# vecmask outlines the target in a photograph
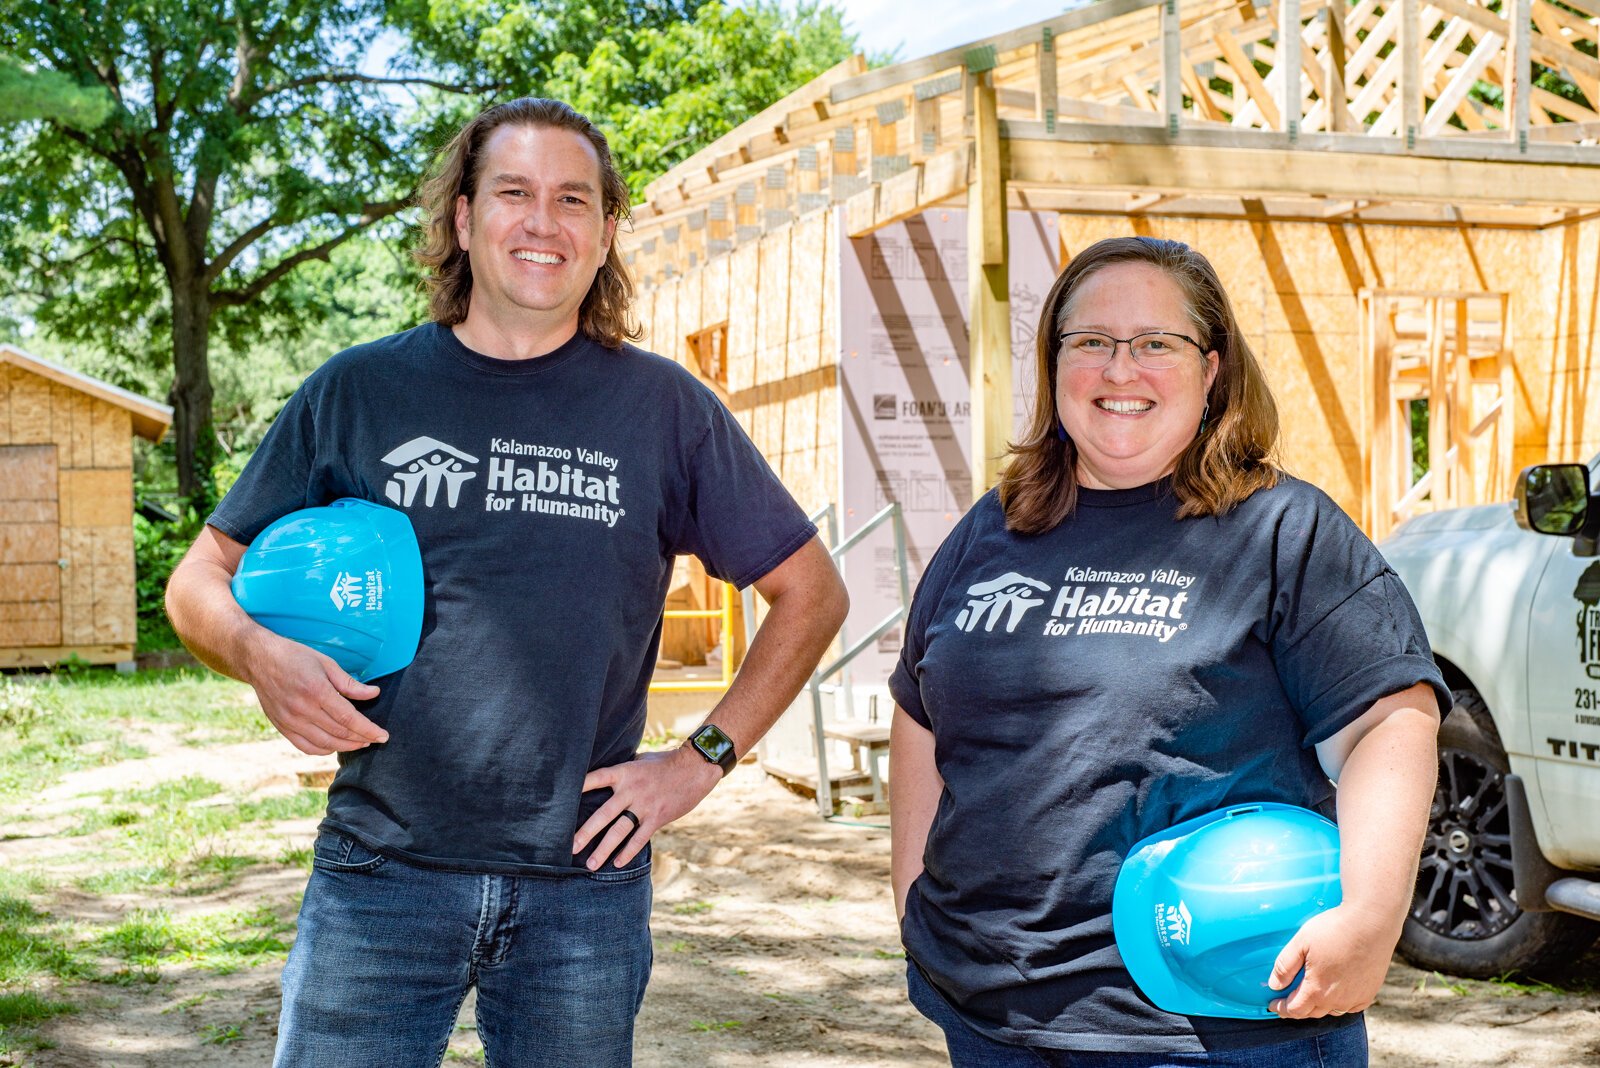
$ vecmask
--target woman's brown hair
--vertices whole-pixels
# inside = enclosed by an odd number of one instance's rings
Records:
[[[419,192],[418,202],[426,214],[422,246],[412,254],[426,268],[430,317],[444,325],[456,325],[466,318],[473,282],[468,254],[460,248],[455,227],[456,201],[462,195],[472,200],[476,191],[480,153],[490,134],[502,125],[520,125],[570,130],[588,139],[599,161],[604,215],[620,222],[630,218],[628,187],[616,169],[606,137],[590,120],[561,101],[526,97],[489,107],[474,117],[441,151]],[[632,281],[613,238],[606,258],[580,308],[580,330],[595,342],[612,349],[643,335],[640,327],[632,319],[630,309],[634,293]]]
[[[1172,478],[1173,491],[1180,502],[1178,518],[1223,514],[1256,491],[1274,485],[1280,475],[1269,459],[1279,432],[1276,406],[1258,364],[1240,330],[1235,313],[1211,263],[1202,255],[1179,241],[1124,236],[1099,241],[1072,259],[1057,279],[1045,301],[1036,338],[1036,392],[1032,420],[1022,439],[1011,445],[998,488],[1008,530],[1032,534],[1051,529],[1071,514],[1076,504],[1078,451],[1074,442],[1063,434],[1056,404],[1057,364],[1061,326],[1081,285],[1096,271],[1115,263],[1147,263],[1162,269],[1180,287],[1203,352],[1217,351],[1220,366],[1206,397],[1207,408],[1202,430],[1180,454]]]

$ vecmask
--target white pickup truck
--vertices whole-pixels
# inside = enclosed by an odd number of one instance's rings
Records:
[[[1600,457],[1586,465],[1540,465],[1521,473],[1514,503],[1434,512],[1408,521],[1379,546],[1417,603],[1435,654],[1456,699],[1440,731],[1440,775],[1410,914],[1400,943],[1401,954],[1419,967],[1478,979],[1537,969],[1578,956],[1600,930],[1600,810],[1600,496],[1590,495]]]

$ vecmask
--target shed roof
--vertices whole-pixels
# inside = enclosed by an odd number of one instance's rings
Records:
[[[161,440],[174,418],[171,407],[90,376],[33,355],[8,344],[0,344],[0,360],[131,412],[134,432],[153,442]]]
[[[1528,227],[1559,225],[1600,211],[1600,61],[1579,43],[1600,41],[1600,0],[1440,0],[1127,0],[1101,0],[941,53],[868,71],[857,56],[779,101],[650,184],[636,213],[634,256],[645,280],[684,266],[683,241],[712,256],[799,215],[843,203],[849,232],[857,236],[936,205],[960,205],[973,178],[972,86],[981,77],[995,86],[1010,205],[1074,212]]]

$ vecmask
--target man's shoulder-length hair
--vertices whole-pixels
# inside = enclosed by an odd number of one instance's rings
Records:
[[[1103,239],[1074,256],[1047,295],[1036,336],[1036,390],[1031,423],[1019,441],[1011,445],[998,488],[1008,530],[1031,534],[1046,532],[1067,518],[1076,506],[1078,453],[1075,443],[1062,431],[1056,396],[1059,335],[1077,289],[1095,272],[1114,263],[1146,263],[1163,270],[1180,288],[1203,352],[1217,351],[1219,368],[1207,395],[1203,426],[1179,455],[1172,476],[1172,490],[1180,502],[1178,518],[1223,514],[1258,490],[1276,485],[1280,472],[1271,459],[1280,429],[1276,405],[1257,361],[1241,331],[1233,307],[1212,265],[1203,255],[1181,242],[1143,237]]]
[[[458,243],[455,225],[456,203],[460,196],[472,201],[478,187],[480,155],[492,131],[507,124],[571,130],[587,139],[598,157],[604,214],[620,223],[630,217],[628,187],[616,168],[606,137],[589,119],[559,100],[525,97],[488,107],[461,129],[439,153],[419,191],[418,203],[425,213],[422,245],[412,254],[425,269],[431,319],[450,327],[466,319],[473,283],[469,257]],[[635,289],[614,235],[606,258],[580,308],[580,328],[587,337],[610,349],[643,336],[630,311]]]

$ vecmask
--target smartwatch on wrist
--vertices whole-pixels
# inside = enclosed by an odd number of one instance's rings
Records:
[[[716,725],[706,724],[693,733],[688,740],[693,749],[699,753],[707,762],[719,765],[725,775],[733,769],[738,758],[732,739]]]

